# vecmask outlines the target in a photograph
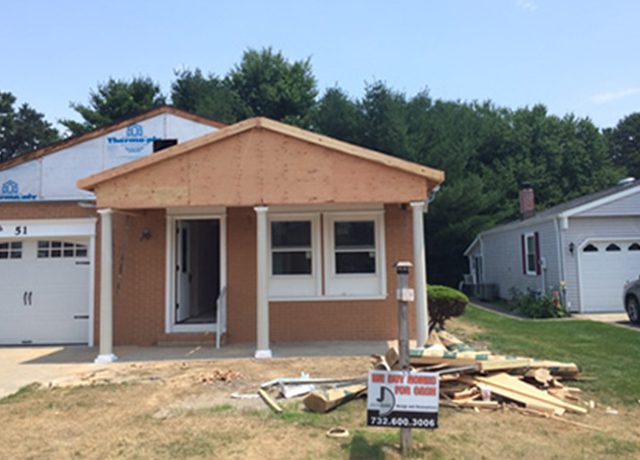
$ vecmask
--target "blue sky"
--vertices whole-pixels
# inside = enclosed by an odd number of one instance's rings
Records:
[[[589,117],[600,127],[613,126],[624,115],[640,110],[640,62],[638,58],[640,2],[631,0],[591,1],[516,0],[386,1],[370,0],[266,1],[122,1],[2,0],[0,91],[9,91],[53,120],[75,116],[68,102],[86,102],[90,88],[110,77],[123,78],[148,74],[168,92],[175,68],[197,68],[220,75],[240,60],[243,50],[271,46],[292,60],[310,57],[320,90],[337,84],[355,97],[361,97],[365,83],[379,79],[410,95],[427,87],[434,98],[468,100],[487,100],[512,108],[543,102],[553,114],[563,115],[569,112]]]

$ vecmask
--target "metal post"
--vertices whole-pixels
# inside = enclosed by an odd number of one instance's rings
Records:
[[[401,368],[404,372],[408,372],[410,367],[409,344],[408,309],[408,302],[413,300],[413,290],[408,289],[408,281],[409,271],[412,266],[411,262],[398,262],[395,264],[397,276],[398,321],[399,334],[398,337],[399,361]],[[406,454],[411,448],[411,428],[400,428],[401,453]]]

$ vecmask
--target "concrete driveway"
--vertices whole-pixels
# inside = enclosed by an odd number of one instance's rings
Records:
[[[213,346],[145,347],[128,346],[115,348],[115,353],[118,357],[118,361],[110,364],[95,364],[93,360],[97,353],[97,349],[84,346],[1,347],[0,348],[0,398],[10,395],[24,386],[35,382],[47,385],[51,382],[64,380],[78,374],[93,372],[107,366],[121,366],[136,362],[233,359],[242,358],[253,359],[256,344],[248,343],[226,345],[217,351]],[[350,341],[308,342],[272,344],[273,358],[326,356],[366,356],[374,353],[383,354],[395,342],[382,341]]]
[[[583,314],[573,314],[572,317],[576,319],[583,319],[607,323],[629,328],[640,331],[640,326],[634,324],[630,322],[628,317],[626,313],[585,313]]]
[[[46,383],[66,376],[84,372],[104,366],[93,363],[89,347],[0,347],[0,398],[4,397],[15,392],[24,386],[35,382]],[[76,358],[63,363],[47,363],[47,358],[63,352],[67,353],[71,356]]]

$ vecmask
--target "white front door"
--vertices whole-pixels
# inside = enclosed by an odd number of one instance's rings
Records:
[[[611,240],[590,242],[582,246],[579,253],[580,261],[581,304],[583,312],[623,312],[624,308],[622,296],[624,285],[626,281],[637,279],[640,274],[640,242]]]
[[[89,239],[50,238],[0,240],[0,344],[43,344],[66,343],[87,343],[89,339],[89,289],[91,268],[88,249]]]
[[[189,223],[185,221],[176,221],[176,268],[176,293],[175,320],[178,324],[188,318],[191,306],[191,283],[192,277],[191,272],[190,239],[190,234]]]

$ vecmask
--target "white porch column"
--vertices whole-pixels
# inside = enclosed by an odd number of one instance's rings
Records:
[[[257,245],[256,259],[257,281],[257,294],[256,298],[257,316],[257,343],[255,355],[256,358],[271,358],[272,354],[270,349],[269,336],[269,311],[268,288],[268,275],[269,271],[268,262],[268,243],[267,238],[268,234],[267,219],[268,206],[258,206],[254,207],[257,217],[257,231],[256,235]]]
[[[101,227],[101,246],[100,253],[101,257],[100,272],[100,325],[99,354],[94,361],[97,363],[106,363],[116,361],[117,357],[113,352],[113,299],[112,262],[112,217],[113,213],[112,209],[101,209],[97,211],[100,215]]]
[[[424,214],[426,211],[426,203],[422,202],[411,202],[413,222],[413,248],[415,288],[416,328],[417,347],[423,347],[428,337],[428,311],[426,285],[426,262],[425,249]]]

